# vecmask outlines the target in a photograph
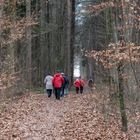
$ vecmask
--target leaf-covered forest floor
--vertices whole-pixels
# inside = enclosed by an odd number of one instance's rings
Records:
[[[0,118],[0,140],[140,140],[140,135],[139,131],[134,122],[138,122],[140,118],[140,114],[129,116],[129,129],[127,133],[122,132],[120,126],[120,119],[117,118],[116,115],[111,114],[107,120],[104,114],[100,111],[99,107],[101,106],[102,102],[98,93],[90,94],[89,93],[85,94],[78,94],[72,93],[66,96],[60,100],[55,100],[54,96],[49,98],[44,94],[39,94],[31,93],[23,96],[16,100],[12,101],[5,105],[1,111]]]

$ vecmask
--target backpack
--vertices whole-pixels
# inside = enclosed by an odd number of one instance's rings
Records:
[[[82,86],[83,87],[85,83],[84,84],[84,80],[80,80],[80,86]]]
[[[53,80],[53,83],[54,87],[58,88],[62,87],[63,81],[63,77],[61,76],[55,76]]]

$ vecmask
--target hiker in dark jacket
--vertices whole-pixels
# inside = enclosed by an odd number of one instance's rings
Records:
[[[88,85],[91,89],[92,88],[94,83],[92,78],[91,77],[88,81]]]
[[[68,94],[69,84],[69,78],[66,74],[65,77],[65,87],[64,94],[68,95],[66,94]]]
[[[95,89],[95,85],[93,80],[90,76],[90,79],[88,81],[88,86],[91,93],[93,93],[93,89]]]
[[[62,76],[64,80],[64,82],[62,86],[61,93],[61,97],[63,97],[66,91],[68,92],[69,81],[67,76],[63,73],[61,73]]]

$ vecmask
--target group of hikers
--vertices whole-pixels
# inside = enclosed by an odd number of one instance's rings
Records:
[[[55,98],[58,100],[65,95],[68,94],[69,82],[70,84],[68,76],[66,74],[58,72],[59,73],[56,73],[53,77],[49,72],[48,75],[45,77],[44,82],[46,86],[46,91],[48,95],[48,97],[52,97],[51,96],[53,92],[55,94]],[[83,79],[82,80],[80,76],[79,78],[76,79],[73,84],[75,88],[77,94],[80,93],[82,94],[83,92],[84,87],[85,83]],[[88,85],[89,87],[93,85],[93,81],[91,78],[88,82]]]

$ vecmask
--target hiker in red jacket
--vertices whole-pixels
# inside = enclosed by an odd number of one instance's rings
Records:
[[[85,83],[83,79],[80,79],[80,92],[82,95],[84,87]]]
[[[76,93],[78,94],[79,93],[80,85],[80,81],[81,80],[77,79],[74,81],[74,85],[76,89]]]
[[[56,99],[58,99],[59,101],[60,97],[60,94],[61,90],[64,80],[64,79],[60,73],[56,73],[58,74],[55,74],[53,80],[52,81],[54,89],[54,91]]]

